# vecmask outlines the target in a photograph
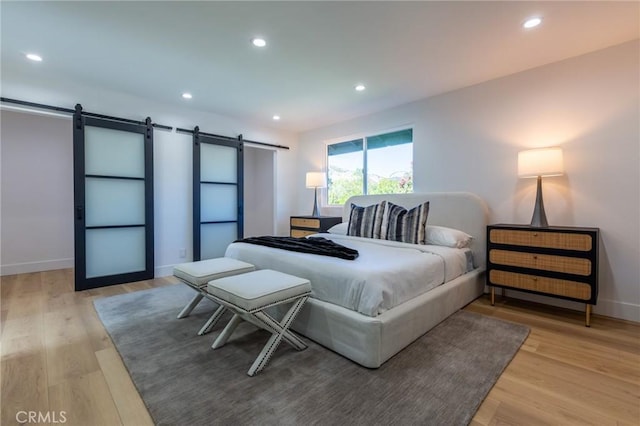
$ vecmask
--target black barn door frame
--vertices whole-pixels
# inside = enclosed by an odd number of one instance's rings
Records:
[[[244,143],[241,134],[236,141],[229,138],[225,138],[200,132],[197,125],[193,131],[193,241],[193,260],[197,261],[201,260],[201,225],[205,224],[220,223],[230,223],[237,222],[237,238],[243,238],[244,205],[243,154]],[[237,176],[236,180],[237,184],[237,221],[227,221],[201,222],[201,171],[200,144],[205,143],[237,148]],[[207,182],[215,184],[225,184],[220,182]]]
[[[154,278],[154,213],[153,190],[153,125],[150,118],[146,119],[144,125],[135,124],[107,119],[83,116],[81,105],[77,104],[73,118],[74,168],[74,223],[75,287],[76,291]],[[85,140],[84,129],[85,125],[144,134],[145,192],[145,225],[124,225],[91,227],[88,229],[101,229],[145,226],[145,270],[135,272],[90,278],[86,278],[86,253],[85,188]],[[92,177],[107,177],[105,176],[88,176]]]

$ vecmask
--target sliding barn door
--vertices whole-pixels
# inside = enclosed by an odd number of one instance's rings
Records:
[[[196,127],[193,139],[193,244],[194,261],[214,258],[223,256],[229,243],[243,236],[243,144],[241,139],[235,140],[209,136],[198,132]]]
[[[153,195],[153,131],[151,120],[147,119],[146,126],[81,116],[80,110],[76,109],[74,120],[75,276],[75,289],[80,290],[153,278],[154,274]]]

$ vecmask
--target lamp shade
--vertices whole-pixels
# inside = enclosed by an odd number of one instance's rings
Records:
[[[518,153],[518,176],[521,178],[534,178],[540,176],[558,176],[564,174],[563,161],[563,156],[562,149],[558,147],[545,148],[522,151]]]
[[[327,186],[326,173],[320,172],[306,172],[306,188],[323,188]]]

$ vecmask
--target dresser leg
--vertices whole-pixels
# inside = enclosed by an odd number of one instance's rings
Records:
[[[591,304],[586,304],[586,327],[590,327],[590,318],[591,314],[592,306]]]
[[[495,302],[495,287],[491,287],[491,305],[494,306]]]

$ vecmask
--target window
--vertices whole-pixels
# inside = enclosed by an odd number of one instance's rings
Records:
[[[398,131],[375,135],[328,145],[327,152],[328,184],[328,205],[342,205],[350,196],[367,194],[406,193],[413,192],[413,179],[412,154],[413,150],[412,129],[406,129]]]

